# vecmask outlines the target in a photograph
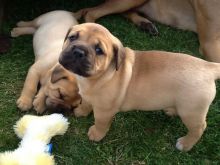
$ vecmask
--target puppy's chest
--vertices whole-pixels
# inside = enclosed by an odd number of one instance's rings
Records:
[[[85,99],[87,102],[91,104],[95,101],[96,101],[97,97],[91,90],[86,90],[82,88],[79,88],[79,93],[83,99]]]
[[[97,88],[92,86],[86,90],[85,88],[79,87],[79,93],[82,97],[84,99],[89,103],[94,106],[97,105],[99,105],[101,103],[103,105],[108,105],[113,101],[115,97],[114,96],[115,92],[111,91],[110,90],[107,86],[107,88]],[[110,89],[113,90],[115,89]]]
[[[92,90],[92,86],[91,88],[88,86],[83,85],[79,83],[78,82],[79,89],[79,93],[83,99],[87,101],[89,103],[90,103],[94,100],[92,99],[96,97],[94,95],[93,97],[93,92],[90,90]]]

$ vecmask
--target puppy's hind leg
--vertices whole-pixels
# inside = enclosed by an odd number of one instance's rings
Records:
[[[182,121],[187,128],[188,129],[188,133],[184,136],[178,139],[176,144],[176,148],[181,151],[188,151],[198,142],[202,135],[206,127],[206,115],[208,111],[209,106],[203,109],[183,109],[179,112],[181,112],[179,115]]]
[[[17,27],[13,28],[11,32],[11,36],[13,37],[17,37],[21,35],[30,34],[34,34],[36,30],[37,26],[36,24],[36,20],[31,20],[33,21],[21,21],[17,23]]]
[[[36,21],[34,20],[30,21],[19,21],[16,25],[19,27],[36,27]]]
[[[34,27],[15,27],[17,28],[13,28],[11,32],[11,36],[13,37],[17,37],[21,35],[32,34],[34,34],[36,30]]]

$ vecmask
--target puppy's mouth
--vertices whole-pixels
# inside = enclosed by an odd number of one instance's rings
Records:
[[[87,56],[88,52],[86,48],[82,47],[74,47],[67,51],[64,50],[61,54],[59,59],[59,63],[65,68],[70,71],[81,76],[85,77],[89,77],[91,75],[88,73],[91,67],[91,65],[89,61]]]

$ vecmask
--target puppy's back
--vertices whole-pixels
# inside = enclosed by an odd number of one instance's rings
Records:
[[[56,11],[52,11],[41,15],[39,17],[35,18],[36,26],[39,26],[44,25],[51,22],[56,22],[60,24],[61,23],[71,19],[73,20],[74,24],[78,24],[72,12],[65,11],[63,10],[54,10]]]
[[[78,24],[76,19],[74,18],[73,13],[67,11],[63,11],[57,10],[59,11],[54,11],[47,13],[44,14],[35,19],[36,25],[38,27],[34,35],[33,42],[34,50],[36,58],[36,60],[40,58],[51,51],[53,52],[53,56],[58,56],[62,48],[63,42],[67,32],[70,27],[74,25]],[[56,55],[55,51],[56,52],[58,53]]]

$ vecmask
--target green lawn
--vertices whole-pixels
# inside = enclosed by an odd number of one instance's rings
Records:
[[[218,83],[217,96],[210,108],[207,119],[208,126],[202,138],[196,146],[189,153],[180,152],[175,149],[176,139],[185,134],[186,130],[179,118],[171,118],[167,116],[162,112],[144,112],[136,111],[125,113],[120,113],[116,115],[110,130],[106,137],[99,143],[89,141],[87,135],[88,128],[92,125],[94,121],[92,115],[86,118],[81,118],[77,119],[71,116],[68,117],[71,124],[66,134],[52,139],[53,147],[53,152],[58,165],[85,165],[90,164],[94,165],[105,164],[122,164],[120,165],[134,164],[220,164],[220,109],[219,111],[220,88]],[[16,121],[25,114],[20,112],[16,107],[16,100],[19,96],[23,85],[28,68],[33,62],[34,58],[32,46],[32,36],[24,36],[12,40],[12,47],[9,52],[0,56],[0,152],[3,151],[17,148],[19,140],[15,135],[12,128]],[[106,27],[116,36],[122,41],[125,46],[140,50],[151,50],[153,49],[187,53],[193,55],[200,56],[198,51],[199,45],[197,35],[191,32],[184,31],[175,29],[164,25],[156,24],[160,33],[158,37],[153,37],[146,33],[140,30],[134,25],[119,15],[112,15],[98,20],[98,22]],[[101,0],[82,0],[78,2],[71,0],[52,0],[45,2],[42,0],[35,1],[25,0],[20,0],[10,4],[8,8],[8,18],[4,25],[4,29],[5,33],[9,33],[17,21],[31,19],[47,11],[58,9],[62,9],[75,11],[82,8],[99,4]],[[28,113],[36,114],[33,110]]]

